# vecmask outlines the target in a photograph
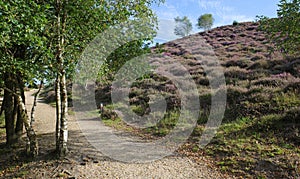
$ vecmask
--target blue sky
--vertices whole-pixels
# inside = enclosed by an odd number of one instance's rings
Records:
[[[230,25],[235,20],[239,22],[253,21],[256,19],[256,15],[264,15],[270,17],[276,17],[276,11],[278,7],[279,0],[165,0],[167,1],[159,6],[155,5],[154,4],[153,9],[158,16],[159,20],[159,29],[157,37],[154,41],[161,42],[172,40],[178,38],[178,36],[174,35],[174,26],[175,28],[174,18],[178,16],[182,17],[187,16],[192,22],[194,27],[193,34],[202,30],[198,29],[195,25],[199,16],[206,13],[211,13],[215,20],[213,28],[224,25]]]

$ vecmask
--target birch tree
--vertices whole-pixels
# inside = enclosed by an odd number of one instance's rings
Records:
[[[72,71],[75,67],[78,57],[85,47],[97,34],[102,32],[109,27],[129,19],[145,17],[149,18],[149,24],[154,26],[156,22],[155,16],[151,9],[151,4],[161,2],[164,0],[145,0],[137,1],[125,0],[121,1],[97,0],[76,1],[66,0],[55,0],[53,3],[54,12],[53,13],[54,20],[53,37],[55,40],[55,60],[53,63],[55,67],[56,77],[55,85],[56,97],[56,110],[57,114],[56,123],[56,144],[58,155],[62,157],[66,154],[68,150],[67,146],[68,136],[68,119],[67,114],[68,110],[67,89],[66,78]]]
[[[191,32],[193,27],[191,21],[187,18],[189,17],[185,16],[181,18],[179,17],[177,17],[174,19],[176,24],[174,31],[175,35],[177,35],[183,37],[189,35]]]
[[[206,31],[210,30],[213,24],[214,20],[213,16],[211,15],[213,14],[205,14],[201,15],[198,19],[198,21],[197,25],[199,29],[204,29]]]

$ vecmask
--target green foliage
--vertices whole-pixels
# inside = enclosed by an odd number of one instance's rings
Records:
[[[232,24],[234,26],[236,26],[240,23],[238,21],[234,20]]]
[[[134,106],[131,106],[131,110],[138,115],[141,116],[145,114],[145,110],[142,105],[138,105]]]
[[[199,28],[200,29],[204,29],[206,31],[210,29],[211,29],[212,25],[213,25],[214,19],[212,15],[213,14],[205,14],[201,15],[198,19],[198,21],[197,25]]]
[[[107,64],[103,65],[105,68],[106,69],[101,69],[100,72],[100,76],[105,75],[109,75],[109,73],[114,73],[118,71],[126,62],[134,58],[142,55],[150,51],[149,50],[147,43],[145,46],[145,42],[141,40],[137,41],[132,41],[128,43],[123,45],[117,49],[106,58],[105,63]]]
[[[187,16],[185,16],[181,18],[179,17],[177,17],[173,20],[175,20],[176,26],[174,30],[175,35],[177,35],[183,37],[189,35],[192,30],[192,24],[190,20],[189,20]]]
[[[295,56],[300,55],[299,51],[300,45],[300,7],[300,0],[280,0],[279,5],[278,3],[279,8],[277,11],[278,18],[270,19],[264,16],[258,16],[260,24],[260,28],[267,33],[270,40],[275,43],[277,49],[283,52],[289,56]]]
[[[20,0],[16,1],[0,1],[0,32],[2,39],[0,43],[0,76],[8,72],[20,76],[28,82],[30,80],[34,77],[39,78],[43,76],[43,72],[47,66],[47,57],[48,51],[47,37],[45,33],[48,20],[44,12],[48,11],[49,7],[47,4],[41,5],[40,1],[30,1],[30,2]]]
[[[112,26],[116,25],[129,19],[133,20],[135,19],[146,18],[150,26],[155,30],[156,21],[156,17],[150,7],[152,3],[160,3],[164,0],[144,0],[139,2],[139,4],[128,1],[96,1],[92,0],[84,1],[75,1],[71,3],[63,0],[61,2],[61,7],[56,4],[56,1],[29,1],[17,0],[19,1],[0,1],[0,32],[2,39],[0,43],[0,74],[6,71],[15,72],[19,71],[28,83],[29,79],[44,77],[55,78],[55,72],[62,66],[56,62],[56,53],[58,37],[64,37],[64,42],[60,44],[63,56],[63,65],[70,79],[71,78],[79,56],[88,43],[98,34]],[[126,50],[120,50],[110,57],[115,61],[110,63],[110,67],[118,61],[123,64],[124,58],[128,53],[128,51],[138,50],[134,55],[143,51],[144,39],[140,39],[140,41],[131,43],[126,46]],[[57,18],[59,14],[61,18],[60,23],[64,22],[66,24],[58,26]]]

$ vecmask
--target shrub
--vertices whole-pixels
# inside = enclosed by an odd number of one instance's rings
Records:
[[[239,24],[238,21],[234,20],[232,24],[233,26],[237,26]]]
[[[248,90],[245,88],[229,85],[227,88],[227,104],[225,114],[225,119],[226,121],[230,121],[234,120],[239,117],[243,116],[244,112],[244,107],[242,106],[242,102],[245,100]]]
[[[288,81],[277,78],[271,77],[267,77],[269,78],[264,78],[256,80],[251,83],[254,85],[259,85],[266,86],[277,87],[284,86],[287,82]]]
[[[300,81],[296,81],[289,83],[284,89],[283,91],[286,92],[290,91],[294,92],[298,94],[300,94]]]
[[[201,78],[197,78],[198,85],[199,84],[204,86],[208,86],[210,83],[209,84],[209,79],[204,77],[199,77]]]
[[[248,70],[237,67],[230,67],[226,69],[225,72],[225,76],[226,78],[237,79],[242,80],[246,80],[248,76]]]
[[[268,69],[270,66],[268,61],[266,60],[261,59],[261,60],[254,61],[256,62],[250,66],[249,69]]]
[[[226,67],[237,66],[241,68],[245,68],[249,67],[252,63],[253,62],[247,59],[241,59],[239,60],[232,60],[226,61],[225,65]]]
[[[286,113],[284,117],[284,121],[287,122],[293,122],[295,124],[299,124],[300,122],[300,108],[294,108],[286,112]]]

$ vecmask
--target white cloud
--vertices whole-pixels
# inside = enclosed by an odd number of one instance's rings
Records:
[[[215,27],[230,24],[235,20],[239,22],[251,21],[254,20],[253,17],[249,17],[236,12],[236,11],[233,7],[227,6],[225,6],[223,0],[198,0],[199,7],[203,9],[213,11],[209,13],[211,13],[214,15],[217,20],[214,26]]]
[[[198,3],[201,9],[202,8],[206,10],[212,8],[217,8],[221,7],[221,1],[219,0],[199,0]]]
[[[176,17],[179,16],[180,13],[179,13],[174,5],[167,2],[161,5],[157,8],[156,13],[161,19],[168,19],[172,20]]]

